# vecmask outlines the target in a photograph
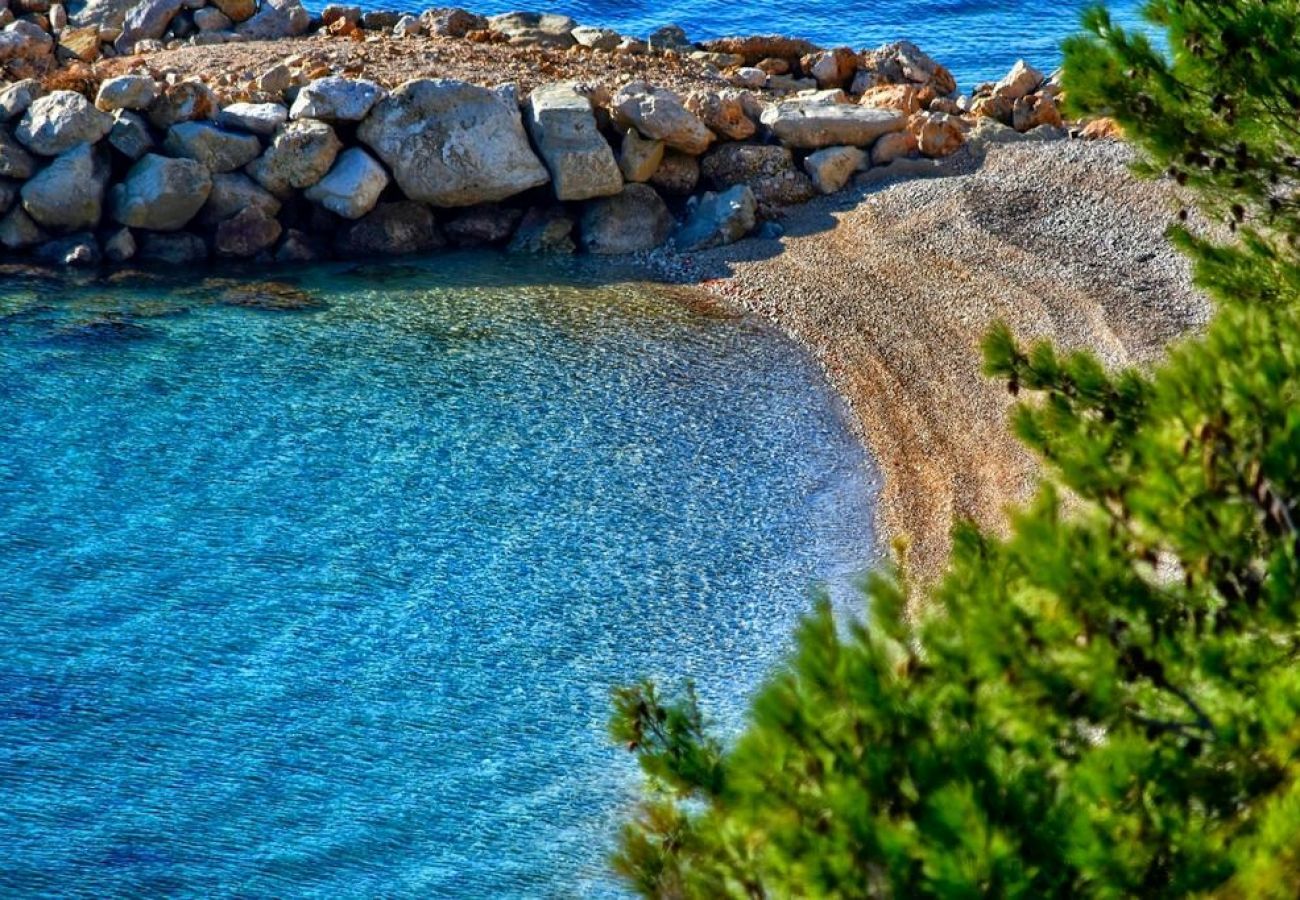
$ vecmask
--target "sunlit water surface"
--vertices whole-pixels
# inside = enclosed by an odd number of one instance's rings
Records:
[[[51,281],[5,273],[0,301],[0,896],[544,897],[609,895],[605,859],[638,780],[631,760],[604,737],[610,687],[642,675],[695,676],[724,727],[736,728],[744,700],[779,657],[816,581],[829,581],[841,596],[871,554],[869,467],[812,364],[788,342],[752,322],[692,308],[660,290],[629,282],[600,287],[590,272],[469,255],[417,265],[315,269],[268,288],[237,281]]]

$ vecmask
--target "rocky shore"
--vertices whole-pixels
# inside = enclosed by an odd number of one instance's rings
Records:
[[[432,9],[417,17],[332,5],[315,17],[293,0],[92,0],[67,7],[44,0],[0,0],[0,62],[7,82],[0,89],[0,253],[62,266],[136,262],[185,265],[223,257],[268,263],[427,252],[448,246],[502,246],[513,252],[628,254],[664,247],[690,253],[755,234],[776,235],[786,210],[867,177],[999,142],[1068,140],[1072,133],[1058,110],[1059,84],[1023,63],[1000,81],[963,96],[946,68],[907,42],[861,52],[782,37],[736,37],[695,44],[673,26],[638,40],[550,14],[516,13],[486,18],[458,9]],[[1105,125],[1074,125],[1074,135],[1104,134]]]

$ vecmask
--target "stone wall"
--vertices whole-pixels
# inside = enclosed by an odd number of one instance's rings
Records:
[[[138,260],[183,265],[215,257],[283,261],[425,252],[447,246],[504,246],[515,252],[633,253],[669,244],[684,252],[734,241],[778,218],[783,207],[844,188],[860,173],[910,159],[947,157],[966,145],[1021,138],[1064,138],[1056,83],[1022,63],[1000,82],[962,97],[947,70],[909,43],[872,51],[826,50],[785,38],[733,38],[692,46],[678,30],[664,28],[644,43],[558,16],[517,14],[484,19],[460,10],[434,10],[417,19],[332,6],[315,22],[292,0],[219,0],[210,7],[197,0],[90,0],[72,17],[43,0],[7,0],[22,3],[22,15],[0,33],[37,48],[0,57],[12,75],[33,74],[0,88],[0,253],[71,266]],[[200,43],[302,34],[313,27],[346,37],[369,27],[400,36],[427,30],[464,39],[578,48],[590,53],[688,53],[710,61],[716,82],[683,95],[636,80],[612,89],[570,82],[545,84],[520,98],[511,84],[491,88],[454,80],[416,79],[390,89],[367,79],[273,65],[240,100],[184,73],[151,70],[148,53],[181,40]],[[75,90],[57,89],[58,66],[78,57],[138,53],[133,72]],[[76,54],[75,29],[94,27],[95,42]]]

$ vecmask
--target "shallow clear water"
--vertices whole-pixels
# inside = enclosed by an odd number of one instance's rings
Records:
[[[626,34],[642,36],[669,22],[681,25],[693,41],[734,34],[780,33],[808,38],[826,46],[847,45],[860,49],[903,39],[914,41],[953,71],[964,91],[979,82],[1001,78],[1019,57],[1048,70],[1058,65],[1060,40],[1079,30],[1080,14],[1096,0],[873,0],[841,0],[833,3],[804,0],[765,0],[761,2],[720,2],[713,0],[476,0],[464,5],[483,15],[525,9],[567,13],[582,23],[615,28]],[[1118,22],[1129,25],[1137,24],[1141,0],[1114,0],[1108,3]],[[434,5],[416,0],[359,0],[362,8],[419,10]]]
[[[596,285],[584,270],[468,255],[405,266],[313,269],[272,293],[237,282],[45,281],[6,274],[0,304],[0,895],[381,896],[511,897],[600,896],[615,890],[603,868],[614,828],[638,781],[631,760],[604,738],[610,686],[644,674],[699,676],[711,707],[733,728],[745,697],[777,659],[816,579],[844,588],[871,553],[869,467],[813,367],[793,346],[753,322],[701,312],[643,284]],[[300,298],[299,289],[325,306],[302,312],[256,308]]]

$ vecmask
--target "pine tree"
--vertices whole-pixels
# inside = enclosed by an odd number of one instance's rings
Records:
[[[924,897],[1159,896],[1294,897],[1300,894],[1300,265],[1300,3],[1260,0],[1154,0],[1146,14],[1168,36],[1167,48],[1116,28],[1100,9],[1086,15],[1087,34],[1066,42],[1066,91],[1076,110],[1112,114],[1143,153],[1146,171],[1173,175],[1234,232],[1219,245],[1176,230],[1218,312],[1203,335],[1180,344],[1155,370],[1108,372],[1091,354],[1061,354],[1045,343],[1023,348],[1005,327],[986,340],[987,372],[1024,396],[1013,427],[1046,464],[1038,501],[1016,514],[1009,539],[960,526],[946,575],[915,604],[902,574],[875,576],[868,589],[868,621],[845,629],[825,604],[801,626],[794,654],[755,699],[745,733],[726,747],[711,736],[692,692],[664,700],[650,683],[619,691],[611,733],[637,753],[648,778],[644,803],[624,832],[615,867],[640,894],[659,897]]]

